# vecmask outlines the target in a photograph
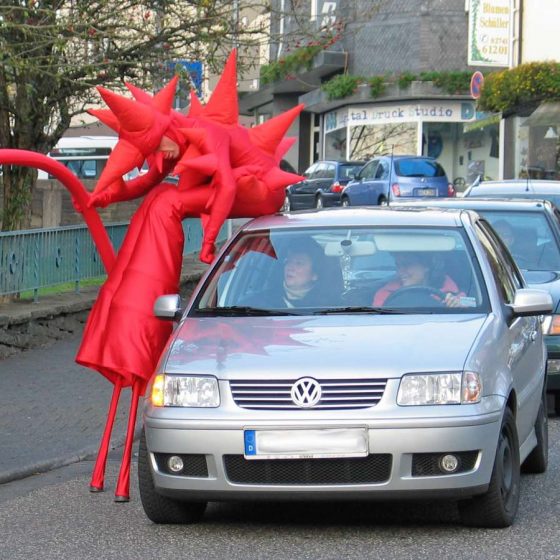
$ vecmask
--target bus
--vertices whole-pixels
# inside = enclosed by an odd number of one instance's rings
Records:
[[[114,147],[118,141],[118,136],[80,136],[78,137],[64,137],[60,139],[56,146],[47,154],[64,165],[81,180],[98,180]],[[146,162],[141,169],[136,168],[122,177],[127,181],[147,171]],[[53,179],[54,177],[43,170],[39,170],[38,179]]]

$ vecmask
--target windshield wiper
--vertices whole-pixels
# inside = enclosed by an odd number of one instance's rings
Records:
[[[258,316],[299,315],[299,313],[290,311],[260,308],[249,306],[221,306],[217,307],[212,307],[198,308],[196,311],[197,314],[225,316],[223,315],[241,316],[245,315],[250,316]]]
[[[337,307],[318,310],[313,313],[315,315],[340,314],[356,313],[377,314],[404,314],[404,312],[400,310],[389,308],[365,306],[348,306],[346,307]]]

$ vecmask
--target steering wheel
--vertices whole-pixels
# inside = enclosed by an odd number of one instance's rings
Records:
[[[399,306],[403,307],[410,306],[416,306],[424,304],[426,306],[443,306],[446,295],[442,290],[436,289],[429,286],[408,286],[399,289],[389,295],[383,305],[386,306]]]

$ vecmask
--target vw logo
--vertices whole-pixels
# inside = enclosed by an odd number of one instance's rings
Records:
[[[320,384],[314,378],[302,378],[295,382],[291,389],[291,397],[294,404],[302,408],[309,408],[315,406],[320,401],[322,393]]]

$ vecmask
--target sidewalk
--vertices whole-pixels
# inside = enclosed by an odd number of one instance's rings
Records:
[[[76,351],[81,339],[81,327],[57,342],[20,352],[0,361],[0,484],[82,460],[95,457],[103,430],[113,388],[112,384],[95,371],[77,365],[74,361]],[[0,305],[0,331],[6,331],[8,325],[31,323],[37,319],[67,315],[89,309],[97,294],[97,289],[76,294],[72,293],[42,298],[38,303],[18,302]],[[130,398],[130,389],[122,392],[114,429],[111,448],[116,448],[124,443]],[[183,295],[188,295],[208,266],[188,256],[184,262],[182,279]]]

